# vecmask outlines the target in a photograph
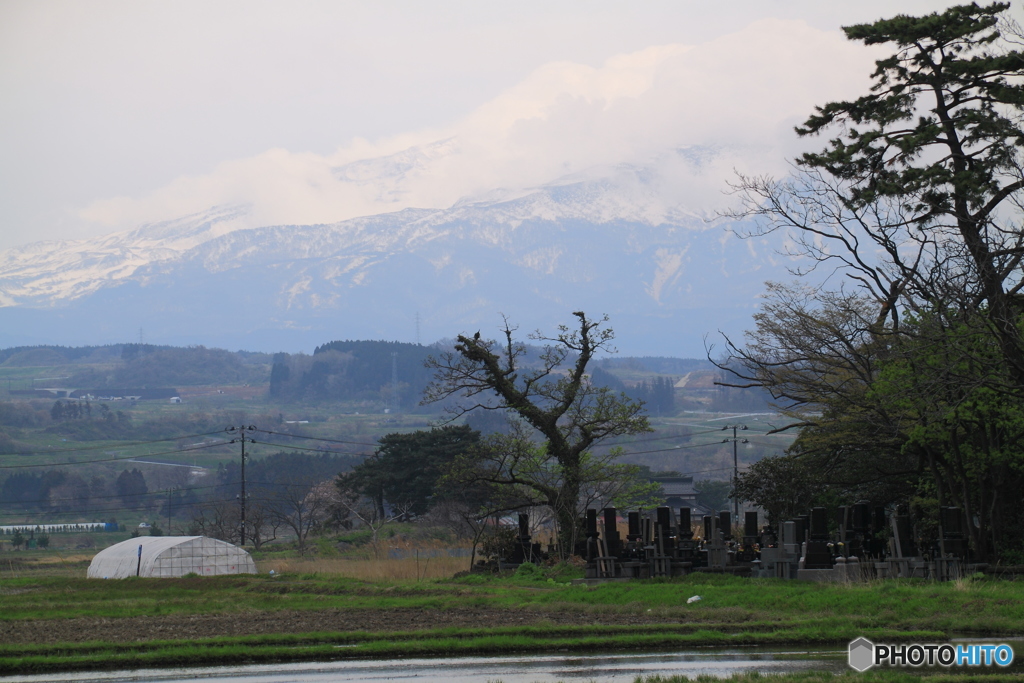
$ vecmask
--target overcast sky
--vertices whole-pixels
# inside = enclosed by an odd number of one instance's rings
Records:
[[[322,222],[408,206],[442,206],[489,187],[531,185],[599,164],[641,160],[668,146],[694,144],[760,146],[768,158],[791,150],[792,126],[817,103],[864,92],[875,52],[841,39],[840,26],[903,13],[922,14],[954,3],[927,1],[798,2],[793,0],[728,2],[488,2],[148,2],[0,1],[0,249],[43,239],[73,239],[171,218],[218,203],[253,203],[258,222]],[[339,184],[331,168],[439,140],[454,141],[433,149],[445,161],[401,185],[399,193],[381,200],[379,188]]]

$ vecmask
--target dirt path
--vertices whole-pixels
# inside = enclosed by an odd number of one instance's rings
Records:
[[[111,642],[136,642],[154,640],[176,640],[222,636],[287,633],[354,631],[388,632],[458,627],[462,628],[516,626],[546,623],[561,625],[586,625],[590,624],[633,625],[667,621],[662,615],[598,614],[582,612],[545,612],[530,610],[497,610],[475,609],[439,610],[407,609],[375,610],[332,610],[318,611],[282,611],[216,615],[174,615],[119,618],[84,618],[26,621],[0,621],[0,643],[38,643],[79,642],[95,640]]]

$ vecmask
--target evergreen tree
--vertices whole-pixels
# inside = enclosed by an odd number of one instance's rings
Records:
[[[373,498],[381,510],[385,501],[408,510],[412,515],[421,515],[427,511],[434,495],[437,482],[449,464],[473,449],[479,444],[480,434],[467,425],[449,426],[406,434],[394,433],[382,437],[375,454],[353,469],[351,473],[342,477],[341,482],[343,486]]]
[[[148,493],[148,487],[143,473],[137,469],[128,470],[124,469],[115,482],[115,487],[117,494],[125,505],[132,508],[140,507],[143,503],[145,494]]]

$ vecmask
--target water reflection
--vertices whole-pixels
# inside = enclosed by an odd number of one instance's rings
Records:
[[[271,665],[97,672],[4,678],[4,683],[38,683],[56,681],[71,683],[137,681],[173,681],[201,679],[206,682],[243,683],[331,683],[355,681],[414,681],[418,683],[462,683],[496,681],[519,683],[566,681],[596,681],[600,683],[631,683],[639,675],[686,675],[693,678],[699,675],[727,676],[743,672],[779,673],[812,670],[840,671],[845,669],[845,650],[773,650],[737,649],[671,653],[582,656],[578,654],[513,657],[478,657],[405,659],[317,663],[313,662]]]

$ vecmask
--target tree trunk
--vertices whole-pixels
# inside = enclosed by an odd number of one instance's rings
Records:
[[[575,553],[575,544],[578,536],[579,524],[579,512],[578,508],[580,492],[580,479],[578,468],[565,468],[562,485],[559,489],[558,498],[555,505],[556,518],[558,525],[559,551],[560,557],[563,561]]]

